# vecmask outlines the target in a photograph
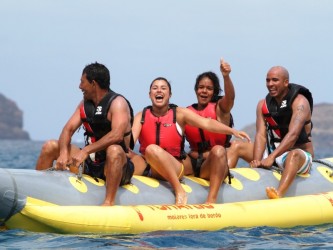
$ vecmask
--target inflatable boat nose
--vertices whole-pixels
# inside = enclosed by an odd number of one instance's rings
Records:
[[[26,202],[26,198],[24,197],[18,197],[20,196],[17,191],[17,188],[15,180],[7,169],[3,168],[0,168],[0,181],[1,185],[0,190],[0,225],[4,224],[9,218],[18,212],[21,211],[24,206]]]

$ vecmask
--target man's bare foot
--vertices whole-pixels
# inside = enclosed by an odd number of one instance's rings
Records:
[[[176,194],[176,203],[174,204],[179,205],[186,205],[187,203],[187,196],[186,192],[182,192],[184,193]]]
[[[276,199],[280,198],[280,197],[277,191],[274,187],[267,187],[266,190],[267,197],[270,199]]]

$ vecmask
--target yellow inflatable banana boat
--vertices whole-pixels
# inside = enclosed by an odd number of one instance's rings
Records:
[[[188,205],[178,206],[174,205],[174,193],[167,182],[140,176],[134,176],[131,184],[120,187],[117,193],[116,206],[108,207],[98,206],[104,201],[105,187],[103,180],[96,180],[88,176],[80,178],[70,172],[25,170],[17,169],[0,169],[0,224],[10,229],[16,228],[40,232],[75,233],[134,233],[132,234],[162,230],[217,230],[228,227],[248,227],[261,226],[290,227],[302,225],[316,225],[328,223],[333,223],[333,171],[332,167],[333,157],[315,161],[310,174],[297,177],[287,193],[285,198],[273,200],[267,200],[265,190],[265,186],[277,186],[280,178],[278,172],[262,169],[239,168],[231,170],[233,177],[230,185],[227,180],[221,187],[219,194],[218,202],[223,204],[203,204],[208,193],[209,182],[195,177],[184,177],[183,185],[188,195]]]

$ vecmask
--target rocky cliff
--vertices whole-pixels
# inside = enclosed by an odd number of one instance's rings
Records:
[[[314,144],[316,158],[332,157],[333,155],[333,104],[324,103],[314,105],[312,121],[313,121],[312,140]],[[254,141],[255,129],[255,123],[247,126],[242,129],[247,132]]]
[[[30,136],[29,136],[28,132],[24,131],[23,128],[23,112],[17,107],[16,103],[11,100],[7,99],[5,96],[0,93],[0,139],[5,139],[30,140]]]

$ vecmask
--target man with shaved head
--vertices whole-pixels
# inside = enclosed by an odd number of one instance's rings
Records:
[[[312,94],[308,89],[300,85],[289,83],[289,73],[283,66],[274,66],[268,71],[266,79],[266,85],[268,92],[266,98],[259,101],[257,106],[256,117],[256,134],[253,152],[253,159],[250,163],[251,167],[261,167],[271,169],[274,165],[282,174],[278,188],[267,186],[266,191],[268,198],[273,199],[283,197],[295,178],[297,174],[305,174],[310,172],[314,153],[313,145],[311,141],[311,136],[312,124],[311,120],[313,104]]]

